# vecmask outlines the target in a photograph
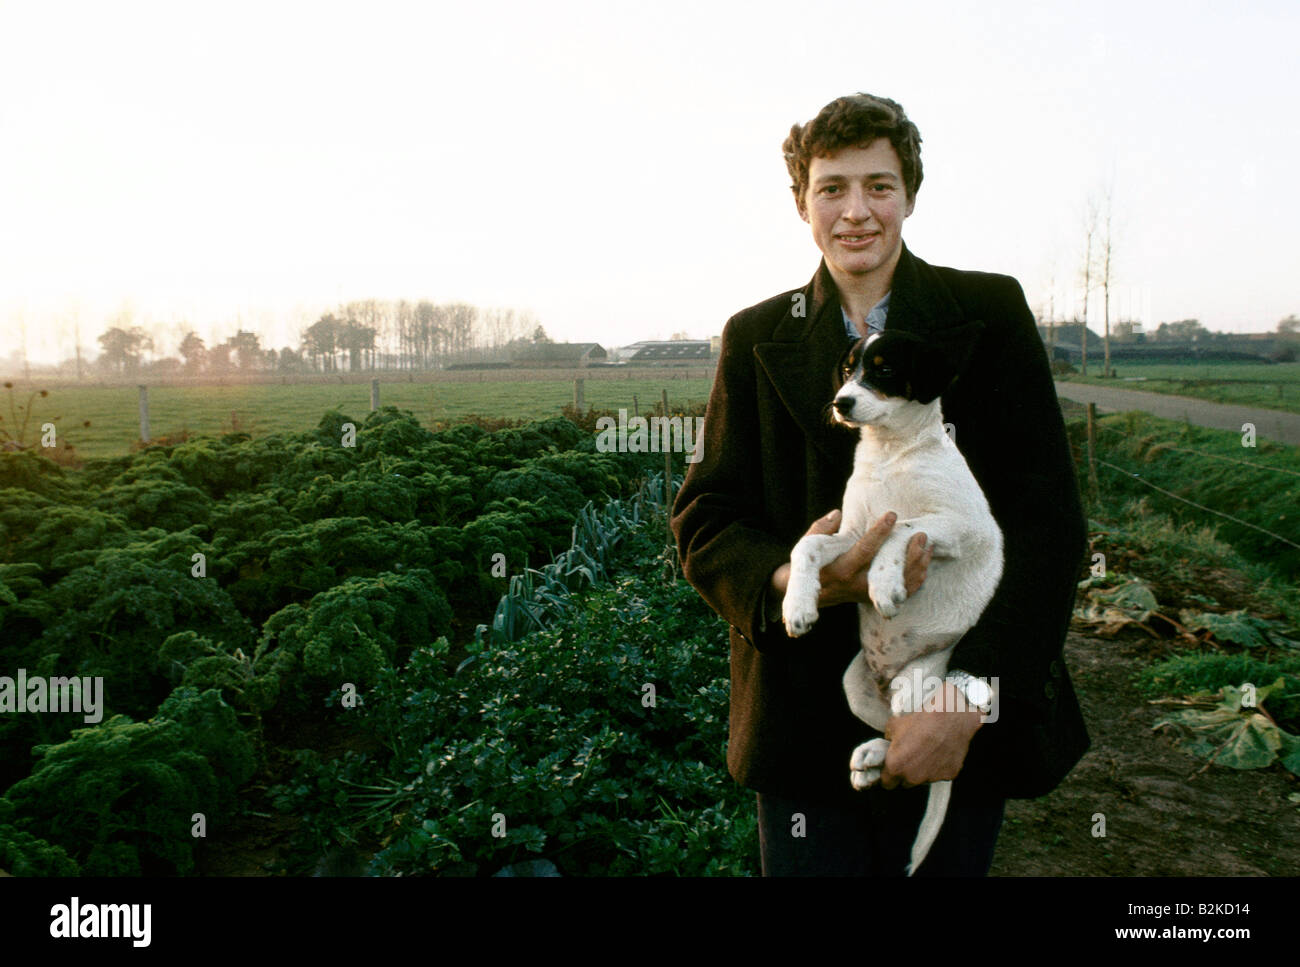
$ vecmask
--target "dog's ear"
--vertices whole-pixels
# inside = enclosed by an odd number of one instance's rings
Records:
[[[928,334],[912,374],[910,395],[919,402],[928,403],[942,395],[965,370],[974,354],[985,327],[982,321],[976,320]]]

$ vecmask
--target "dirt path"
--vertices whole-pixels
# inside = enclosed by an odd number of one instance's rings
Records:
[[[1041,800],[1010,800],[990,875],[1002,876],[1300,876],[1300,809],[1286,797],[1300,788],[1300,781],[1277,764],[1265,770],[1239,771],[1213,765],[1201,773],[1204,762],[1174,747],[1171,735],[1151,730],[1163,707],[1150,705],[1130,682],[1135,672],[1155,660],[1162,645],[1133,630],[1112,641],[1070,632],[1064,651],[1094,744],[1059,788]],[[1093,836],[1095,813],[1105,814],[1105,838]]]
[[[1165,419],[1190,421],[1194,425],[1239,432],[1244,422],[1254,423],[1258,437],[1290,445],[1300,445],[1300,415],[1274,410],[1231,404],[1221,404],[1187,397],[1102,386],[1058,381],[1055,385],[1058,397],[1081,403],[1094,402],[1102,412],[1140,410]]]

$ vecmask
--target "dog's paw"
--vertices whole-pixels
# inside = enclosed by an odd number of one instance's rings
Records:
[[[850,782],[854,789],[859,790],[868,788],[879,781],[890,743],[886,739],[876,738],[860,745],[853,752],[850,763]]]
[[[782,612],[783,620],[788,636],[797,637],[804,635],[812,628],[819,616],[815,597],[810,604],[787,595],[783,603]]]
[[[850,776],[850,781],[853,789],[859,791],[867,789],[876,784],[880,780],[881,770],[878,768],[859,771],[851,771]]]
[[[874,573],[870,574],[869,594],[874,605],[879,613],[887,619],[896,616],[907,598],[907,593],[902,578],[902,572],[887,571],[878,574]]]

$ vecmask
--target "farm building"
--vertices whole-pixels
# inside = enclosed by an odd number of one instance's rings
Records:
[[[1148,334],[1140,334],[1135,338],[1126,338],[1112,332],[1110,353],[1112,360],[1184,361],[1221,360],[1269,362],[1286,359],[1287,341],[1274,332],[1250,333],[1201,332],[1189,339],[1154,339]],[[1077,363],[1081,360],[1080,335],[1083,327],[1077,322],[1057,323],[1051,332],[1041,323],[1038,327],[1040,335],[1048,346],[1051,358]],[[1089,359],[1101,359],[1104,351],[1104,339],[1089,327],[1086,331]]]
[[[575,368],[584,367],[593,363],[606,361],[608,353],[597,343],[539,343],[518,349],[512,361],[512,366],[531,368]]]
[[[633,350],[627,360],[632,364],[646,364],[657,365],[678,363],[707,362],[713,358],[713,347],[710,340],[674,340],[670,341],[646,341],[624,349],[624,355]]]

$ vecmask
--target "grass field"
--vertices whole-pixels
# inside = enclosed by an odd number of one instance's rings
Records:
[[[150,388],[150,436],[155,439],[184,430],[195,436],[218,435],[238,430],[258,435],[281,432],[300,432],[314,428],[327,410],[337,409],[359,421],[369,413],[369,383],[260,385]],[[494,374],[481,382],[381,382],[380,403],[411,411],[425,424],[475,414],[494,417],[545,418],[559,415],[563,406],[573,401],[573,381],[502,378]],[[25,436],[26,443],[39,441],[41,423],[54,422],[60,446],[70,440],[81,459],[125,455],[139,436],[139,393],[135,387],[64,387],[50,390],[48,398],[34,398]],[[642,412],[657,402],[666,388],[672,408],[707,401],[711,381],[703,378],[674,378],[671,372],[635,378],[584,378],[585,404],[600,409],[634,408],[634,395]],[[15,389],[12,396],[0,391],[0,425],[9,430],[23,415],[10,409],[25,405],[30,393]]]
[[[1274,365],[1234,362],[1203,362],[1178,364],[1123,360],[1113,363],[1112,368],[1118,378],[1106,379],[1094,374],[1101,373],[1101,356],[1094,357],[1090,352],[1088,378],[1073,374],[1064,378],[1069,381],[1186,396],[1215,402],[1249,405],[1300,413],[1300,363],[1281,363]]]
[[[218,435],[236,430],[258,434],[311,430],[328,409],[337,409],[360,421],[369,410],[369,381],[205,386],[163,386],[150,388],[150,435],[155,439],[185,431],[193,435]],[[380,403],[412,411],[425,424],[468,416],[545,418],[557,415],[574,398],[572,377],[518,378],[516,373],[486,373],[480,381],[469,374],[409,383],[399,373],[381,378]],[[1171,364],[1122,361],[1113,366],[1119,378],[1068,376],[1069,381],[1158,392],[1300,413],[1300,363],[1265,365],[1242,363]],[[138,392],[134,386],[108,387],[61,386],[50,390],[48,398],[35,398],[24,438],[28,444],[38,441],[42,422],[56,424],[59,445],[71,441],[81,459],[124,455],[139,437]],[[601,409],[633,408],[635,396],[642,411],[654,404],[666,388],[673,407],[705,402],[712,381],[699,375],[669,371],[608,374],[599,371],[583,375],[586,405]],[[0,426],[11,433],[31,390],[23,388],[0,394]],[[1090,361],[1090,372],[1100,372],[1100,359]]]

